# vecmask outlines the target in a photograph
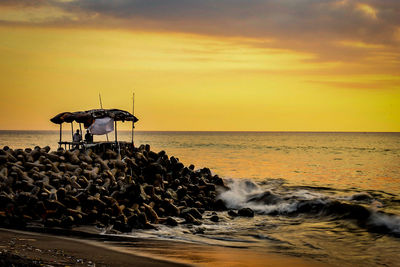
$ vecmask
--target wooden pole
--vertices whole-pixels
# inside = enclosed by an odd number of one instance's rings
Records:
[[[60,134],[59,132],[60,138],[59,143],[59,147],[61,147],[62,137],[62,123],[60,123]]]
[[[103,107],[100,92],[99,94],[100,108],[103,109]],[[106,137],[108,143],[109,142],[108,133],[106,133]]]
[[[79,126],[81,134],[81,139],[83,142],[83,134],[82,130],[81,123],[79,123]],[[83,148],[83,145],[82,146]]]
[[[72,138],[72,142],[73,140],[74,131],[73,126],[73,122],[71,122],[71,126]]]
[[[114,125],[115,130],[115,141],[117,144],[117,121],[114,121],[114,122],[115,127]]]
[[[135,127],[135,93],[133,93],[132,98],[132,113],[133,117],[132,124],[132,144],[133,148],[135,146],[133,142],[133,134]]]

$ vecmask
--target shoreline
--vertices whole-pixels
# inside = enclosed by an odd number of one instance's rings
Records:
[[[168,240],[132,239],[132,241],[114,241],[110,237],[109,241],[105,235],[103,241],[92,239],[83,239],[78,237],[64,236],[0,228],[0,263],[7,257],[17,256],[31,264],[59,266],[119,266],[215,266],[219,265],[240,266],[309,266],[313,267],[329,265],[308,259],[269,253],[262,253],[249,249],[241,249]]]
[[[0,257],[0,263],[2,263],[3,257],[6,251],[11,255],[15,255],[26,261],[29,264],[60,266],[118,266],[132,266],[132,262],[136,266],[189,266],[177,261],[172,261],[155,257],[147,257],[142,255],[122,252],[118,251],[98,242],[69,237],[52,235],[25,231],[0,228],[0,246],[1,250]]]

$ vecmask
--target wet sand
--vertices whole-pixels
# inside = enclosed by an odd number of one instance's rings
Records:
[[[17,255],[26,266],[37,264],[39,266],[47,265],[58,266],[136,266],[185,266],[187,265],[175,262],[120,252],[112,249],[108,249],[99,242],[89,241],[51,235],[4,229],[0,229],[0,263],[6,256]]]
[[[321,263],[305,259],[281,255],[260,253],[247,249],[232,248],[163,240],[136,240],[132,242],[90,240],[23,231],[0,229],[0,264],[11,263],[4,260],[13,260],[26,265],[18,266],[41,266],[45,265],[58,266],[180,266],[198,265],[197,266],[299,266],[327,266]]]

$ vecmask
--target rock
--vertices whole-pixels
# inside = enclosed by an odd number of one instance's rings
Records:
[[[159,218],[157,214],[151,206],[144,203],[143,204],[143,205],[146,209],[146,214],[149,216],[147,216],[150,220],[150,222],[154,223],[158,223],[159,219]]]
[[[362,201],[371,201],[373,198],[370,194],[365,192],[360,192],[362,193],[358,193],[351,196],[351,200]]]
[[[158,154],[152,151],[150,151],[148,152],[148,156],[151,160],[152,158],[152,161],[156,161],[158,158]]]
[[[128,217],[128,218],[127,222],[130,227],[133,228],[138,228],[140,227],[139,218],[137,214],[133,214],[132,216]]]
[[[156,227],[150,223],[147,223],[143,225],[143,227],[144,229],[157,230],[157,227]]]
[[[8,158],[7,155],[0,155],[0,164],[3,164],[8,162]]]
[[[159,158],[163,158],[166,154],[167,153],[163,150],[159,152],[158,155]]]
[[[56,155],[58,154],[51,154],[55,152],[53,152],[51,153],[46,153],[44,156],[48,159],[53,162],[58,162],[62,161],[60,156]]]
[[[186,214],[191,214],[194,218],[198,219],[202,219],[202,215],[201,214],[198,210],[197,208],[187,208],[183,210],[182,209],[182,213],[181,211],[182,216],[186,216]]]
[[[146,214],[143,212],[142,212],[138,214],[138,220],[139,224],[143,226],[147,224],[148,224],[148,222]]]
[[[169,201],[168,200],[164,200],[162,204],[163,209],[164,209],[166,214],[174,216],[178,216],[180,213],[180,209],[173,204]]]
[[[205,185],[205,189],[207,192],[211,191],[215,191],[216,189],[215,185],[210,183],[206,183]]]
[[[232,217],[236,217],[239,216],[238,213],[233,210],[229,210],[228,213],[228,215]]]
[[[218,222],[219,221],[219,217],[216,215],[214,215],[210,217],[210,220],[214,222]]]
[[[187,206],[193,206],[195,202],[189,195],[186,195],[183,199],[184,202],[187,203]]]
[[[182,199],[187,193],[187,188],[183,186],[178,186],[177,191],[176,191],[178,199]]]
[[[218,211],[222,211],[227,210],[227,208],[224,202],[222,201],[224,200],[219,199],[215,201],[213,205],[213,208]]]
[[[254,217],[254,211],[252,209],[248,208],[243,208],[239,210],[238,213],[239,216],[248,217]]]
[[[200,225],[202,224],[201,221],[198,220],[194,218],[191,214],[187,213],[185,216],[185,223],[193,224],[196,225]]]
[[[62,227],[66,227],[68,228],[72,226],[75,220],[74,219],[72,216],[67,216],[62,219],[61,220],[61,225]]]
[[[195,207],[198,208],[202,208],[203,206],[202,202],[198,201],[197,200],[194,204]]]
[[[164,195],[165,195],[165,198],[173,199],[173,200],[177,201],[178,199],[177,193],[172,189],[170,188],[168,188]]]
[[[59,188],[57,191],[57,199],[62,200],[64,199],[67,193],[68,192],[64,189],[66,188]]]
[[[165,222],[167,225],[172,226],[177,226],[178,224],[178,223],[175,219],[171,217],[167,217],[166,221]]]
[[[197,228],[194,228],[190,231],[194,234],[204,234],[206,230],[205,227],[195,227]]]
[[[145,151],[148,152],[150,151],[150,146],[151,145],[147,144],[145,146]]]
[[[144,187],[144,191],[147,195],[151,196],[155,194],[154,186],[152,185],[147,185]]]

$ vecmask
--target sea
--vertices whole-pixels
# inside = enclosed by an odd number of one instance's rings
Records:
[[[164,150],[170,156],[175,156],[186,166],[193,164],[196,169],[205,167],[226,180],[229,190],[220,192],[219,196],[230,209],[251,208],[256,212],[255,218],[231,217],[225,212],[218,212],[221,221],[215,223],[205,219],[201,226],[187,226],[169,227],[160,225],[157,230],[136,230],[128,235],[137,238],[171,240],[279,254],[309,259],[333,266],[400,266],[400,133],[346,132],[155,132],[135,131],[134,136],[135,145],[149,144],[154,152]],[[59,131],[0,131],[0,147],[23,148],[48,145],[53,149],[57,149]],[[130,141],[132,137],[130,131],[120,131],[117,140]],[[71,140],[71,133],[66,131],[63,135],[65,140]],[[112,133],[108,139],[114,140]]]

